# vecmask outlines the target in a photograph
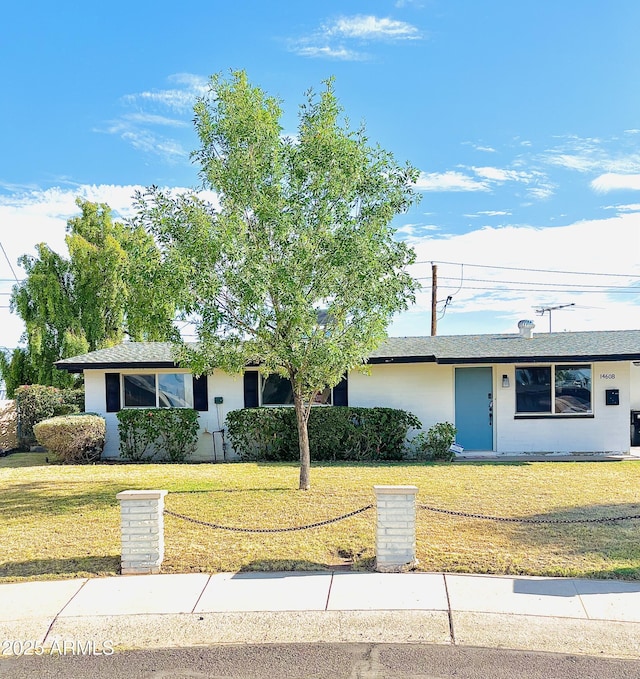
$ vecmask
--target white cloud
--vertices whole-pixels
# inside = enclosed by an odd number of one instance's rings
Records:
[[[404,237],[419,237],[423,234],[430,231],[441,231],[441,226],[430,224],[406,224],[396,229],[396,233]]]
[[[159,134],[141,125],[137,121],[124,117],[118,120],[113,121],[103,130],[97,129],[94,131],[117,135],[137,150],[147,154],[158,156],[169,163],[187,160],[190,154],[178,141]]]
[[[191,128],[191,122],[187,117],[181,118],[176,116],[185,115],[191,112],[197,98],[204,95],[208,90],[208,81],[203,77],[186,73],[180,73],[168,77],[169,82],[176,86],[169,89],[148,91],[125,95],[121,101],[126,105],[135,106],[137,110],[127,112],[118,118],[94,129],[97,132],[102,132],[118,136],[137,150],[147,154],[158,156],[170,163],[187,161],[189,154],[178,140],[158,133],[154,128],[165,127],[178,129]],[[167,108],[175,115],[169,116],[164,114]]]
[[[640,190],[640,174],[629,174],[629,175],[613,173],[605,173],[594,179],[590,185],[593,190],[599,193],[604,193],[615,190]]]
[[[640,203],[637,204],[632,204],[616,205],[604,206],[603,210],[604,209],[611,210],[615,210],[619,212],[640,212]]]
[[[547,184],[536,186],[527,188],[527,193],[529,196],[538,200],[544,200],[549,198],[554,194],[554,190],[552,186]]]
[[[189,154],[178,141],[156,135],[148,130],[129,130],[123,132],[121,136],[124,140],[130,142],[132,146],[138,150],[163,157],[165,160],[170,162],[187,159]]]
[[[584,172],[596,169],[600,165],[600,161],[595,160],[588,156],[584,155],[561,153],[552,154],[547,154],[547,160],[550,164],[581,172]]]
[[[530,173],[512,170],[508,170],[492,167],[472,167],[472,170],[479,176],[483,178],[498,182],[514,181],[527,183],[531,180],[532,176]]]
[[[417,39],[421,37],[418,29],[409,23],[389,18],[381,18],[371,15],[358,15],[350,17],[341,17],[331,24],[324,27],[324,32],[328,35],[338,35],[343,37],[369,40],[390,39],[394,40]]]
[[[181,113],[191,112],[197,98],[204,95],[208,89],[208,82],[206,78],[193,74],[182,73],[169,76],[168,81],[178,86],[173,88],[144,91],[139,93],[125,95],[122,100],[128,103],[147,103],[151,102],[174,110]]]
[[[615,151],[609,149],[618,140],[604,140],[597,138],[581,138],[572,136],[567,138],[557,146],[548,150],[541,154],[540,159],[544,162],[570,170],[581,172],[597,172],[630,174],[640,172],[640,156],[635,147],[617,147]]]
[[[187,121],[149,113],[138,112],[123,115],[122,118],[128,121],[135,123],[147,124],[174,127],[187,127],[190,125]]]
[[[333,47],[326,45],[322,46],[310,45],[299,45],[294,47],[292,51],[301,56],[313,58],[324,58],[345,61],[364,61],[370,57],[364,53],[342,47]]]
[[[355,40],[359,44],[377,41],[393,42],[422,39],[422,35],[416,27],[409,23],[385,17],[377,17],[373,15],[356,15],[354,16],[343,16],[324,24],[320,28],[309,35],[288,41],[290,51],[304,57],[328,59],[346,61],[361,61],[369,59],[370,55],[350,46]]]
[[[488,183],[479,181],[469,176],[456,171],[447,171],[443,173],[427,173],[421,172],[419,177],[414,187],[420,191],[489,191]]]
[[[509,211],[480,211],[476,214],[480,215],[491,216],[507,216],[513,214]]]
[[[438,262],[439,299],[456,292],[462,275],[463,284],[439,325],[439,334],[448,334],[448,328],[464,325],[464,318],[484,319],[478,332],[516,332],[517,320],[533,316],[540,332],[548,331],[548,317],[538,319],[534,314],[534,306],[575,302],[571,310],[556,312],[553,317],[553,331],[639,328],[640,294],[640,263],[636,255],[640,249],[640,213],[628,213],[602,220],[582,221],[561,227],[537,228],[524,226],[486,227],[462,235],[409,238],[416,251],[419,264],[412,266],[412,274],[422,278],[425,288],[419,295],[417,304],[397,325],[404,333],[412,318],[428,312],[430,308],[430,292],[431,261]],[[605,294],[593,286],[637,287],[637,294]],[[605,274],[629,274],[629,277],[587,276],[580,272],[593,272]],[[491,265],[513,269],[483,268]],[[445,262],[466,263],[463,267]],[[462,332],[475,331],[467,326]],[[578,273],[549,273],[549,271]]]

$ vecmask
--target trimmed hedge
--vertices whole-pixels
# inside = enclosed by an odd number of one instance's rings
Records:
[[[33,429],[38,442],[57,457],[60,462],[72,464],[94,463],[99,460],[104,447],[106,430],[105,419],[97,415],[81,414],[73,415],[59,416],[44,420],[34,425]]]
[[[311,456],[315,461],[371,461],[400,460],[405,457],[407,433],[411,429],[421,429],[421,424],[417,417],[403,410],[387,408],[334,407],[313,408],[310,414],[308,428]],[[299,450],[296,418],[294,408],[253,408],[228,412],[226,420],[227,430],[232,446],[241,459],[247,461],[299,461]]]
[[[117,414],[121,456],[127,459],[138,462],[155,460],[175,462],[183,462],[196,449],[198,441],[198,413],[195,409],[175,408],[145,408],[121,410]]]
[[[84,389],[59,389],[55,387],[35,384],[23,386],[16,389],[15,396],[18,418],[18,424],[19,446],[26,448],[36,443],[36,438],[34,432],[34,425],[39,422],[52,417],[82,412],[84,408]]]

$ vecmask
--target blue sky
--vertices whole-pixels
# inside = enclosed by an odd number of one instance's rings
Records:
[[[6,307],[13,275],[22,276],[15,260],[42,241],[63,252],[65,221],[75,213],[75,196],[106,202],[125,218],[137,186],[196,187],[197,175],[188,155],[198,144],[192,125],[192,105],[212,73],[245,68],[251,81],[282,100],[284,131],[294,132],[303,92],[334,75],[337,95],[354,127],[363,121],[370,138],[420,170],[421,201],[410,213],[396,218],[397,235],[415,246],[419,262],[412,272],[426,284],[414,307],[396,320],[389,331],[395,335],[429,334],[431,261],[438,263],[439,334],[515,331],[518,319],[533,318],[539,331],[549,330],[549,312],[539,317],[535,308],[572,305],[552,312],[553,330],[640,328],[640,52],[637,48],[640,5],[636,0],[416,0],[304,3],[278,2],[126,2],[94,3],[79,11],[77,3],[36,1],[5,6],[0,49],[3,83],[0,113],[0,244],[0,306]],[[15,346],[21,331],[19,320],[0,307],[0,346]]]

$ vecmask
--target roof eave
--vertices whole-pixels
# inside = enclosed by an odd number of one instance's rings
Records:
[[[524,355],[520,356],[498,357],[440,357],[435,359],[438,364],[500,364],[523,363],[547,363],[570,362],[598,362],[609,361],[613,362],[634,361],[640,360],[640,353],[635,353],[631,354],[597,354],[553,355],[531,356]]]
[[[369,358],[365,363],[372,364],[404,363],[402,364],[413,363],[430,363],[438,361],[434,355],[418,355],[416,356],[378,356]]]
[[[80,363],[67,363],[59,362],[55,363],[56,368],[72,373],[80,373],[86,370],[105,370],[128,369],[170,368],[177,368],[181,366],[172,361],[139,361],[137,362],[102,362]]]

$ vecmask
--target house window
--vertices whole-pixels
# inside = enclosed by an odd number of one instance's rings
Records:
[[[591,390],[592,386],[591,371],[591,365],[553,365],[551,366],[536,366],[516,368],[515,374],[516,380],[516,413],[523,414],[527,413],[546,414],[588,414],[592,413],[591,400]]]
[[[123,374],[123,381],[124,407],[175,407],[188,408],[193,407],[193,389],[191,375],[183,373],[159,373],[155,374]]]
[[[267,377],[261,376],[261,404],[264,406],[271,406],[294,405],[293,394],[291,383],[289,379],[276,374],[272,374]],[[316,396],[315,404],[331,405],[332,401],[332,388],[326,388]]]

